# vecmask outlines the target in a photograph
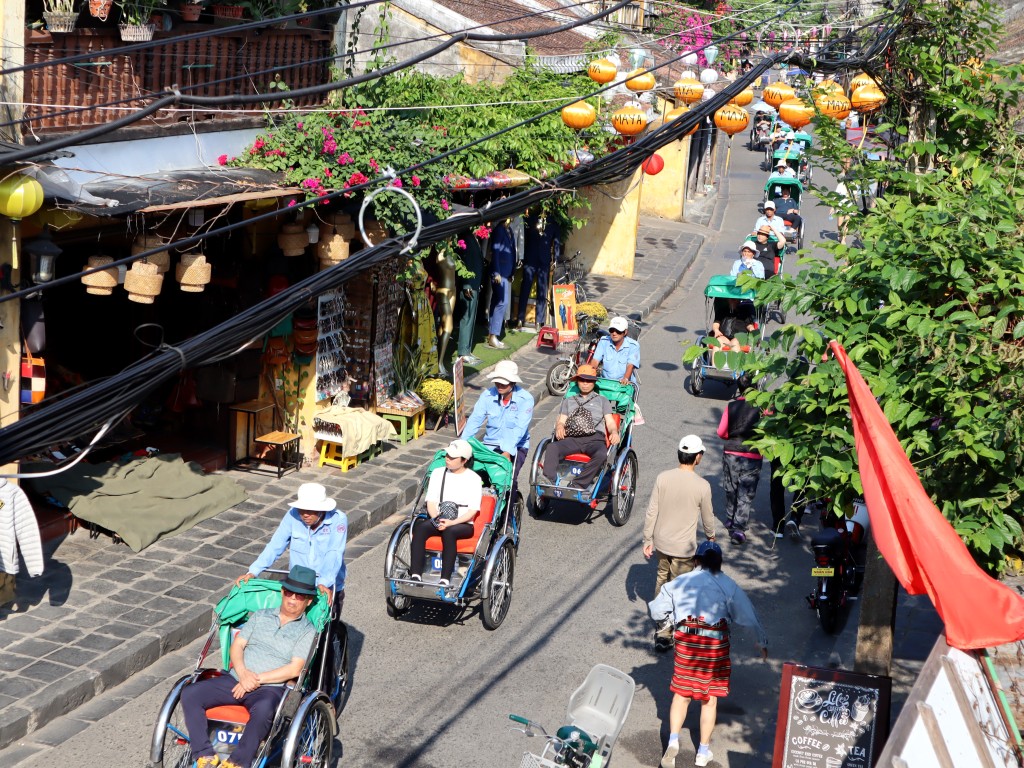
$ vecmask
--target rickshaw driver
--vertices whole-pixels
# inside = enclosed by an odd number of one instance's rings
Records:
[[[788,220],[793,227],[798,233],[802,225],[802,218],[799,214],[799,204],[792,197],[789,185],[780,185],[779,190],[781,194],[772,201],[775,203],[777,215],[787,222]]]
[[[181,706],[196,768],[250,768],[260,744],[270,731],[277,707],[286,690],[283,684],[299,676],[308,657],[317,632],[305,613],[317,592],[315,571],[303,566],[294,566],[282,584],[282,601],[279,609],[269,608],[253,612],[230,646],[231,668],[229,674],[209,678],[184,686],[181,695]],[[249,711],[249,720],[230,760],[219,760],[210,741],[206,709],[226,704],[241,704]]]
[[[468,419],[462,436],[467,439],[476,435],[486,420],[486,429],[482,442],[489,447],[514,463],[512,486],[516,486],[519,472],[526,459],[529,448],[530,436],[529,428],[534,408],[534,397],[519,385],[522,381],[516,363],[510,360],[503,360],[498,362],[494,369],[488,376],[494,384],[481,394]]]
[[[602,378],[617,379],[621,384],[636,383],[635,370],[640,367],[640,343],[628,336],[629,323],[625,317],[617,316],[609,322],[609,335],[601,338],[596,347],[592,361],[596,366],[600,363]]]

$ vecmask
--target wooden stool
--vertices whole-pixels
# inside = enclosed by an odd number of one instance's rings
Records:
[[[341,444],[321,440],[319,467],[326,465],[333,466],[340,468],[342,472],[347,472],[364,461],[368,461],[381,453],[382,447],[380,443],[376,443],[365,451],[355,456],[343,456]]]
[[[275,447],[277,459],[277,478],[281,478],[287,469],[299,469],[301,465],[301,458],[286,462],[284,458],[287,453],[298,452],[300,435],[281,431],[275,431],[255,438],[254,442],[258,445],[267,445]]]
[[[559,334],[556,328],[549,326],[544,326],[539,330],[536,344],[537,348],[548,347],[557,351],[559,343]]]
[[[377,415],[394,424],[400,441],[404,445],[410,440],[423,436],[425,432],[425,407],[415,411],[405,411],[389,410],[378,408]]]

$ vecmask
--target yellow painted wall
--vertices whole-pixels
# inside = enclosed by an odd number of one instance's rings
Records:
[[[590,210],[576,210],[573,215],[587,220],[587,224],[571,233],[567,241],[566,250],[570,254],[580,250],[583,264],[587,271],[596,274],[630,278],[633,274],[640,206],[640,176],[643,172],[638,168],[630,178],[617,183],[585,188],[579,193],[592,202]]]
[[[674,221],[683,221],[687,166],[690,141],[688,137],[676,141],[658,150],[657,154],[661,156],[665,163],[664,167],[659,174],[645,177],[641,186],[640,214],[654,216]]]
[[[457,61],[451,66],[453,75],[456,71],[462,75],[466,82],[472,84],[483,81],[499,84],[515,70],[505,62],[490,55],[485,52],[460,42],[447,51],[442,53],[442,57],[453,56]],[[450,30],[442,30],[392,4],[388,10],[392,17],[392,24],[399,22],[403,31],[411,28],[420,32],[421,36],[439,35],[444,36],[450,34]]]

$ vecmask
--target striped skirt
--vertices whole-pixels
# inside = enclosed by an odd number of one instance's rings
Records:
[[[728,695],[731,670],[728,625],[724,621],[712,627],[701,622],[686,622],[680,627],[691,627],[722,632],[722,638],[709,637],[676,630],[674,668],[670,689],[678,695],[698,701],[706,701],[713,697],[724,697]]]

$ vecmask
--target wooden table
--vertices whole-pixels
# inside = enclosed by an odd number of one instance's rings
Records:
[[[425,434],[425,405],[417,409],[409,411],[377,407],[376,411],[377,415],[394,424],[398,433],[398,438],[404,446],[409,440],[418,438]]]
[[[228,411],[245,414],[246,420],[246,433],[245,453],[243,457],[237,458],[231,463],[231,467],[251,463],[253,457],[249,453],[256,431],[258,416],[262,413],[273,408],[275,404],[271,401],[252,400],[246,402],[230,405]],[[234,446],[230,446],[229,455],[234,453]]]

